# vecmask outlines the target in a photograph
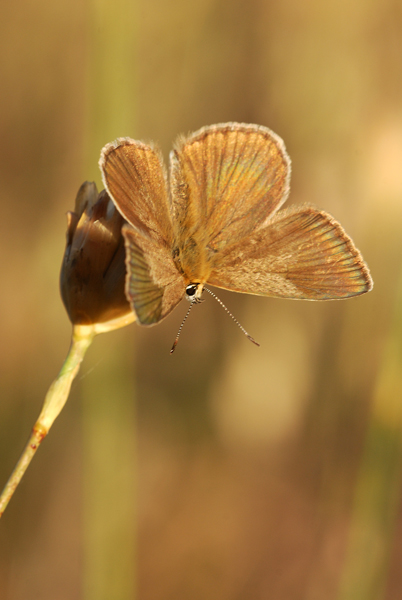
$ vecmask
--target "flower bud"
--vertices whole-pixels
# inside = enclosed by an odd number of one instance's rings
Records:
[[[120,327],[133,321],[135,317],[125,296],[125,280],[126,274],[124,241],[120,230],[125,222],[105,190],[98,194],[95,182],[85,182],[80,188],[77,195],[74,212],[68,212],[67,242],[61,271],[60,284],[62,300],[73,325],[89,325],[100,324],[99,331],[105,331]]]

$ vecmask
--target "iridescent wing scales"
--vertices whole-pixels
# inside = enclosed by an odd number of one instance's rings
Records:
[[[213,252],[218,252],[247,236],[258,227],[283,204],[289,192],[290,162],[282,140],[270,130],[262,126],[233,123],[227,123],[203,128],[190,136],[179,138],[171,155],[171,183],[173,207],[177,238],[183,246],[187,238],[193,237],[199,244],[209,248]]]

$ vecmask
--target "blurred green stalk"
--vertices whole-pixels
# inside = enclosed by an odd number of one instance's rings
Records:
[[[401,278],[395,313],[385,347],[373,396],[372,409],[356,489],[355,499],[351,523],[350,537],[338,600],[381,600],[385,595],[389,565],[401,492],[402,468],[402,280]]]
[[[86,179],[101,183],[100,172],[98,166],[101,148],[107,143],[121,136],[134,136],[136,109],[136,20],[137,6],[135,0],[89,0],[88,9],[88,62],[87,77],[86,138],[84,142],[84,174]]]
[[[135,554],[136,550],[135,487],[136,466],[134,433],[135,427],[133,361],[127,346],[134,331],[130,328],[126,334],[110,334],[99,339],[87,365],[92,371],[82,380],[83,403],[83,441],[84,545],[83,596],[85,600],[133,600],[135,596]],[[100,181],[98,164],[101,148],[119,136],[134,136],[136,63],[135,56],[136,22],[136,6],[133,0],[90,0],[88,7],[88,49],[86,138],[84,142],[84,179]]]
[[[136,469],[135,450],[135,420],[134,399],[133,352],[127,349],[128,343],[133,334],[132,328],[98,338],[86,363],[90,371],[81,383],[83,408],[84,540],[83,599],[88,600],[131,600],[135,597],[136,511],[135,484]]]

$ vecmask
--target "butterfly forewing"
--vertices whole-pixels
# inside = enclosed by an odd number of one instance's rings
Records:
[[[157,240],[162,239],[171,246],[173,239],[173,229],[169,205],[165,170],[162,159],[158,150],[144,143],[127,138],[119,138],[116,142],[107,145],[103,148],[99,162],[105,186],[123,217],[137,229],[146,233]]]
[[[208,284],[234,291],[287,298],[318,300],[340,299],[364,293],[372,289],[372,281],[368,270],[358,250],[339,224],[329,215],[310,207],[304,207],[281,211],[262,229],[228,250],[221,258],[219,264],[210,276]]]
[[[289,189],[290,161],[281,139],[268,129],[260,126],[228,123],[204,128],[186,138],[180,138],[171,155],[171,184],[175,219],[179,239],[191,236],[215,252],[242,239],[256,229],[286,201]]]

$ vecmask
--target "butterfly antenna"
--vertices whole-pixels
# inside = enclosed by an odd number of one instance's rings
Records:
[[[177,335],[170,351],[170,353],[171,355],[174,351],[177,345],[180,334],[186,320],[193,306],[196,302],[193,300],[190,305],[188,310],[179,328]]]
[[[204,287],[203,289],[205,290],[214,297],[216,301],[220,304],[242,331],[246,336],[249,340],[257,346],[260,346],[260,344],[254,340],[254,338],[248,334],[248,333],[239,322],[233,315],[220,299],[210,290],[208,288]]]

